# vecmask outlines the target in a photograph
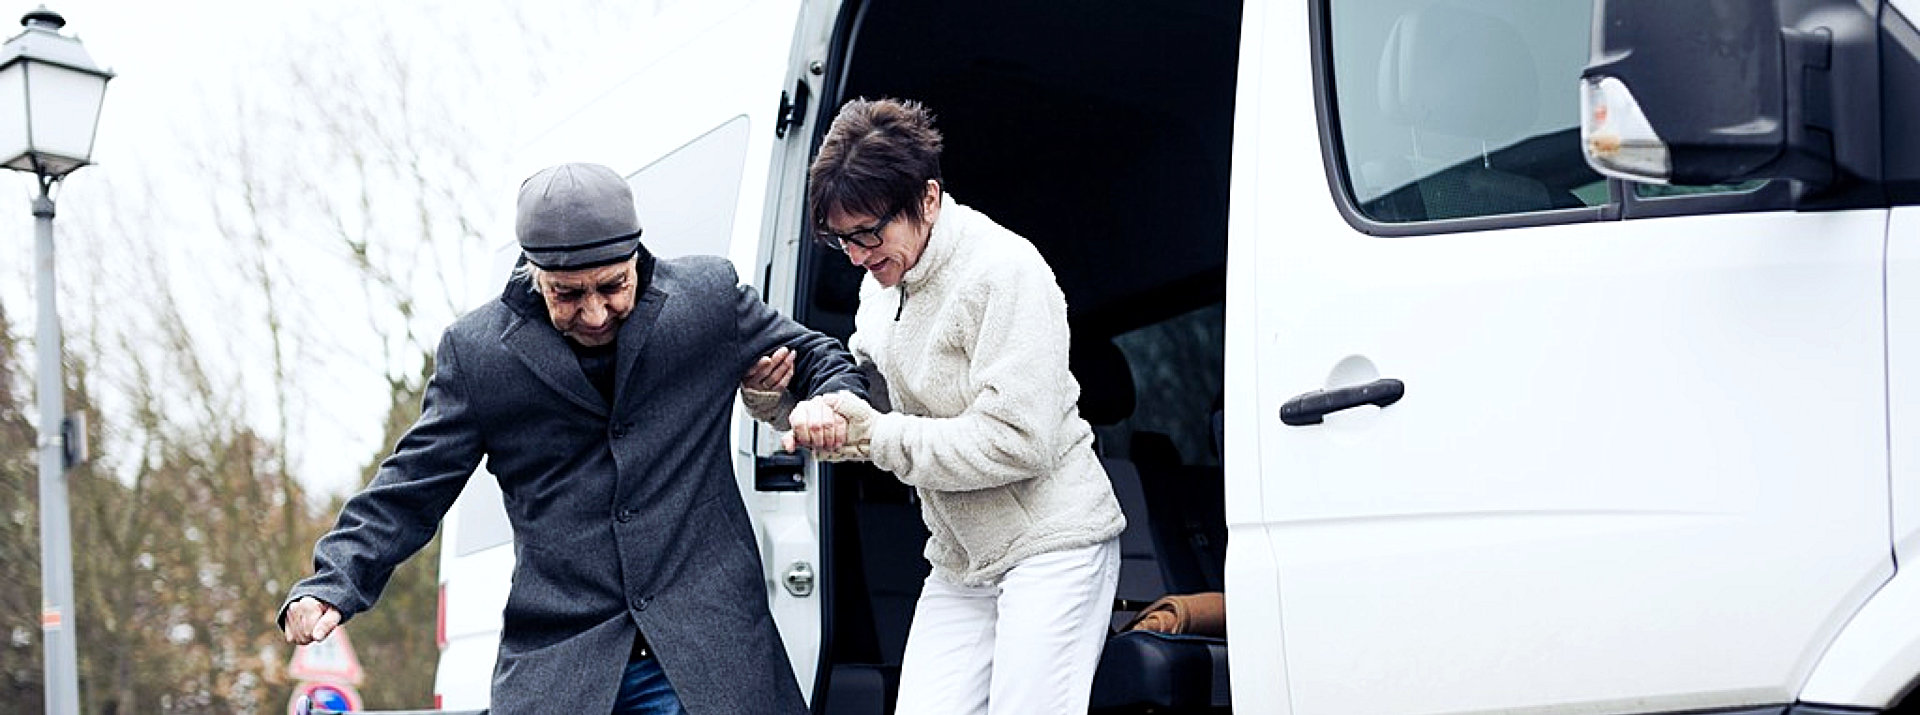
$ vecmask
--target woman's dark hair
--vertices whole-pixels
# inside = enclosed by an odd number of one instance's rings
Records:
[[[869,100],[862,98],[846,103],[834,119],[810,168],[809,208],[815,227],[822,227],[832,209],[878,217],[891,216],[923,221],[922,202],[927,180],[940,180],[941,133],[933,126],[933,114],[916,101],[891,99]]]

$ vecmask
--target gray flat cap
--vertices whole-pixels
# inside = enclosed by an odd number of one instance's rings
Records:
[[[516,227],[518,241],[529,261],[544,270],[576,270],[610,264],[634,256],[640,245],[640,228],[630,187],[616,172],[600,164],[568,163],[541,170],[523,182],[519,192]]]

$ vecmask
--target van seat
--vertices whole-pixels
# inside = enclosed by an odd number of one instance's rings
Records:
[[[1217,466],[1183,464],[1179,451],[1168,435],[1144,431],[1133,434],[1130,451],[1140,476],[1154,550],[1157,555],[1166,590],[1175,594],[1223,590],[1226,542],[1224,472]]]
[[[1094,681],[1090,711],[1097,713],[1163,712],[1168,710],[1221,709],[1230,707],[1226,639],[1194,635],[1176,635],[1145,631],[1128,631],[1113,636],[1107,641]]]
[[[1104,457],[1099,461],[1109,476],[1118,501],[1128,522],[1119,539],[1121,566],[1116,598],[1144,604],[1168,593],[1163,577],[1164,566],[1159,560],[1156,542],[1149,522],[1147,500],[1141,476],[1131,461]],[[1130,618],[1131,613],[1117,613],[1114,626],[1122,625]]]
[[[1134,631],[1110,636],[1097,667],[1090,704],[1093,711],[1104,713],[1157,712],[1172,708],[1226,708],[1228,701],[1225,639]],[[1122,560],[1117,599],[1146,603],[1164,595],[1187,591],[1171,587],[1165,557],[1174,552],[1161,545],[1178,529],[1162,529],[1154,484],[1166,483],[1170,476],[1146,474],[1146,465],[1118,456],[1113,444],[1098,444],[1102,466],[1106,469],[1128,524],[1120,537]],[[1082,416],[1097,426],[1113,426],[1129,418],[1135,399],[1131,370],[1118,346],[1105,339],[1076,341],[1070,351],[1071,369],[1082,390],[1080,405]],[[1133,613],[1116,613],[1116,626],[1125,622]],[[1133,450],[1141,444],[1137,436],[1127,444]],[[1183,573],[1197,571],[1196,567],[1180,569]],[[1194,559],[1176,554],[1176,559]]]
[[[1147,516],[1147,502],[1138,471],[1132,461],[1120,456],[1111,439],[1097,438],[1095,447],[1128,524],[1119,537],[1122,561],[1116,598],[1149,603],[1165,593]],[[1135,407],[1135,393],[1130,367],[1123,352],[1109,339],[1077,339],[1070,345],[1070,369],[1081,389],[1078,404],[1082,418],[1098,428],[1097,433],[1117,434],[1123,430],[1116,426],[1130,417]],[[1116,626],[1124,622],[1124,614],[1116,617]]]

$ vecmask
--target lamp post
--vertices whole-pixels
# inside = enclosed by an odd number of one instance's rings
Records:
[[[69,514],[66,471],[73,458],[64,411],[64,385],[55,286],[52,189],[60,180],[89,161],[106,84],[114,75],[95,66],[77,39],[59,33],[66,20],[43,6],[22,17],[23,31],[0,46],[0,167],[34,174],[40,191],[32,203],[36,237],[38,401],[40,416],[38,441],[43,605],[41,620],[44,647],[45,711],[50,714],[77,715],[79,710]]]

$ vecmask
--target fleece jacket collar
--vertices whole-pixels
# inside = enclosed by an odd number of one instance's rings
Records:
[[[950,262],[957,251],[971,219],[972,210],[954,201],[951,196],[943,192],[939,219],[934,222],[927,244],[913,266],[903,274],[901,284],[910,291],[917,292],[921,285],[937,276],[943,266]]]

